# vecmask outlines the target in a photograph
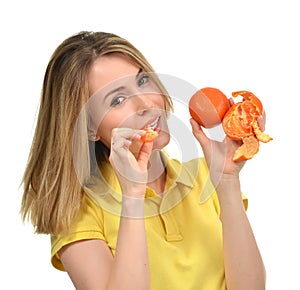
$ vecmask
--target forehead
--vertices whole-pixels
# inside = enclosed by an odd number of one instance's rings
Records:
[[[94,61],[91,67],[88,75],[88,79],[90,95],[92,95],[97,91],[116,81],[125,77],[135,76],[140,68],[139,66],[135,64],[127,57],[119,53],[114,53],[107,55],[101,56]]]

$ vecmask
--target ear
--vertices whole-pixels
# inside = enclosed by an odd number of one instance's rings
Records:
[[[101,139],[100,136],[97,135],[93,137],[96,137],[94,138],[94,142],[99,141]]]
[[[100,140],[100,136],[97,135],[96,132],[88,130],[88,139],[91,141],[95,142]]]

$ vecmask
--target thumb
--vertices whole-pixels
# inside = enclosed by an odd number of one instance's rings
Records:
[[[199,142],[202,148],[205,148],[210,142],[210,140],[203,131],[202,127],[193,119],[191,117],[190,121],[192,128],[193,135],[195,136],[195,137]]]
[[[142,146],[141,147],[140,151],[137,158],[137,162],[138,162],[141,168],[142,169],[146,170],[148,165],[148,160],[149,162],[150,157],[153,147],[153,142],[144,142]]]

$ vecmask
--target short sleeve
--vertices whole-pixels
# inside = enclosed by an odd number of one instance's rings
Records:
[[[103,216],[101,208],[86,194],[84,204],[76,220],[72,223],[70,232],[66,235],[51,236],[51,262],[54,267],[59,270],[64,271],[65,270],[59,256],[58,251],[64,246],[71,243],[82,240],[91,239],[98,239],[105,240],[103,232]]]

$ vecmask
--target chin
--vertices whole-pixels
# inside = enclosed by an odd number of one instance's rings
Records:
[[[167,132],[160,132],[158,136],[154,141],[153,148],[153,150],[160,150],[162,149],[169,144],[170,140],[170,134]]]

